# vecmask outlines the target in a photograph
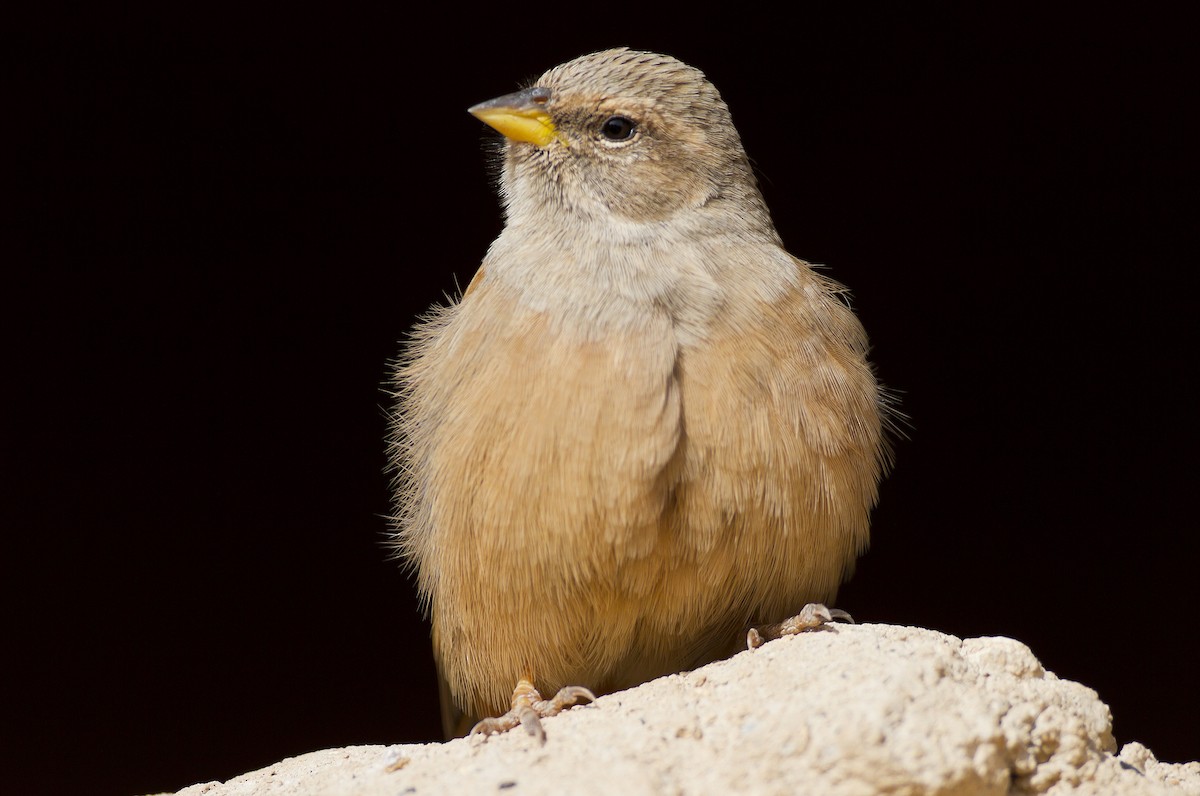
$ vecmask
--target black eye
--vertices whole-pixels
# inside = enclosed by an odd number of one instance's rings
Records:
[[[600,129],[601,135],[607,139],[615,141],[629,140],[632,137],[635,130],[635,123],[631,120],[622,116],[612,116],[603,123]]]

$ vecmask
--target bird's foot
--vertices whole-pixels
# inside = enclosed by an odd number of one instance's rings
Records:
[[[529,680],[521,679],[516,686],[512,698],[510,711],[500,716],[481,720],[472,728],[470,735],[482,734],[486,735],[508,731],[519,725],[523,726],[529,734],[537,737],[540,743],[545,743],[545,734],[540,719],[550,717],[575,704],[583,697],[588,701],[595,701],[596,697],[589,689],[578,686],[563,687],[551,700],[545,700]]]
[[[747,649],[754,649],[769,641],[785,635],[792,635],[807,631],[824,628],[835,619],[853,623],[853,619],[846,611],[839,609],[831,609],[820,603],[809,603],[796,615],[782,622],[757,628],[751,627],[747,635]]]

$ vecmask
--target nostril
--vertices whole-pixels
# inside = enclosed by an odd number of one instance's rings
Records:
[[[547,103],[552,95],[550,89],[538,87],[531,90],[530,96],[532,101],[537,104],[542,105]]]

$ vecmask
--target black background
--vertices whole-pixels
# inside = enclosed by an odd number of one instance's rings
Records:
[[[132,794],[227,778],[288,756],[337,745],[435,740],[440,732],[428,639],[409,580],[385,554],[384,376],[414,316],[468,280],[501,222],[484,153],[489,133],[464,110],[578,54],[620,44],[669,52],[703,69],[726,96],[787,246],[851,287],[883,380],[900,392],[912,424],[875,516],[873,546],[838,602],[862,621],[914,624],[965,636],[1007,635],[1028,643],[1051,671],[1094,687],[1112,708],[1118,742],[1140,741],[1170,762],[1200,757],[1195,616],[1197,598],[1194,253],[1195,204],[1182,195],[1195,183],[1195,59],[1185,52],[1184,21],[1139,4],[1123,14],[902,10],[763,14],[747,3],[721,17],[656,18],[647,7],[497,8],[490,14],[445,5],[420,22],[404,12],[222,13],[210,8],[29,21],[12,32],[8,121],[16,190],[5,219],[16,253],[5,258],[3,469],[4,668],[1,767],[5,793]]]

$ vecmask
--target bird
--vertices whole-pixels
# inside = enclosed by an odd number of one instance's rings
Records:
[[[868,358],[868,340],[843,287],[784,249],[726,104],[702,71],[668,55],[622,47],[585,55],[552,68],[520,90],[469,108],[472,115],[503,135],[498,183],[505,223],[464,292],[417,320],[393,365],[388,458],[395,471],[392,546],[410,569],[429,619],[447,738],[522,726],[545,741],[540,719],[580,702],[729,656],[746,643],[761,643],[758,624],[797,615],[799,623],[772,625],[769,636],[817,627],[848,614],[827,607],[868,543],[870,518],[890,457],[891,401]]]

